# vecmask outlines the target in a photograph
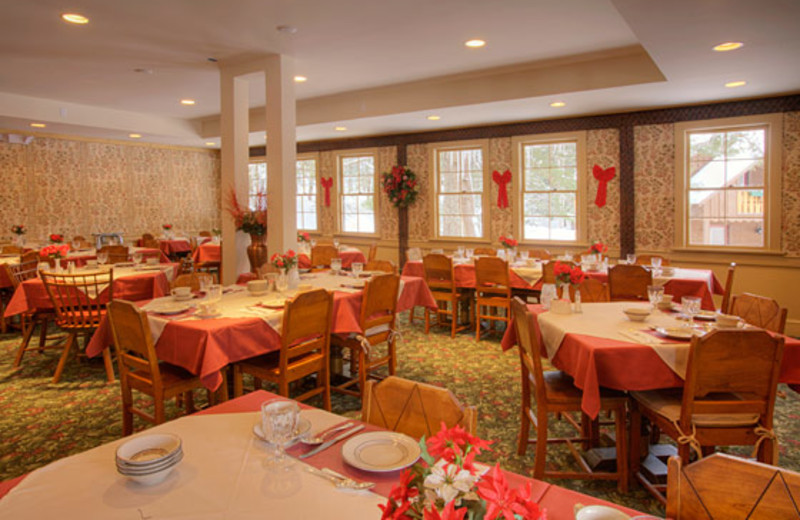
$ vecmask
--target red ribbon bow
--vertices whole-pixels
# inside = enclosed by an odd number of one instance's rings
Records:
[[[498,193],[497,204],[498,208],[507,208],[509,205],[508,201],[507,184],[511,181],[512,175],[511,170],[507,170],[502,174],[495,170],[492,175],[493,181],[498,184]]]
[[[606,205],[607,191],[607,183],[615,177],[615,167],[609,167],[608,169],[604,169],[597,165],[594,165],[593,170],[593,176],[599,181],[595,202],[598,207],[602,207]]]
[[[333,178],[331,177],[326,178],[321,178],[321,183],[324,189],[324,202],[326,207],[330,207],[330,190],[333,184]]]

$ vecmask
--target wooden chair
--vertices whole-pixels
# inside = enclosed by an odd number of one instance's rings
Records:
[[[78,244],[78,248],[83,249],[89,249],[93,247],[93,244],[86,239],[83,235],[76,235],[72,238],[72,242]]]
[[[667,266],[671,265],[669,259],[661,255],[653,254],[642,254],[636,256],[636,265],[647,266],[652,266],[652,258],[660,258],[662,263],[660,264],[663,266]]]
[[[374,277],[366,282],[361,304],[359,324],[362,334],[345,336],[333,335],[331,339],[331,346],[338,351],[349,350],[350,358],[350,380],[331,388],[345,394],[362,396],[368,377],[375,377],[374,369],[387,365],[389,375],[394,375],[396,368],[396,351],[395,312],[399,287],[399,276],[391,274],[387,274]],[[386,355],[376,355],[376,346],[385,342],[387,346]],[[349,388],[357,384],[358,392]]]
[[[497,250],[493,248],[485,247],[474,248],[473,254],[476,256],[497,256]]]
[[[368,262],[376,259],[377,252],[378,246],[377,242],[372,242],[370,245],[368,254],[367,259]]]
[[[313,269],[329,269],[331,265],[331,260],[339,256],[337,248],[332,245],[318,245],[313,246],[311,250],[310,264]]]
[[[467,304],[469,308],[469,317],[473,315],[471,291],[459,288],[455,285],[454,269],[451,257],[439,254],[427,254],[423,260],[424,274],[426,283],[437,304],[437,310],[425,309],[425,333],[429,335],[431,313],[436,313],[436,325],[447,325],[443,318],[449,316],[451,332],[451,338],[454,338],[456,333],[469,327],[469,322],[458,326],[458,317],[461,304]]]
[[[528,252],[529,258],[534,258],[542,260],[549,260],[552,258],[551,254],[548,250],[544,249],[529,249]]]
[[[477,409],[473,406],[463,406],[448,389],[393,376],[389,376],[379,383],[368,380],[362,402],[362,421],[391,431],[400,432],[419,440],[424,435],[427,439],[439,432],[443,423],[449,428],[457,425],[473,436],[477,433]]]
[[[736,262],[731,262],[728,268],[727,273],[721,305],[719,312],[726,314],[730,313],[730,304],[732,295],[732,291],[736,266]]]
[[[407,249],[406,254],[407,261],[422,261],[423,257],[421,249],[417,247],[414,247]]]
[[[518,439],[518,455],[524,455],[530,442],[536,444],[536,450],[533,477],[540,480],[546,478],[591,479],[617,480],[618,490],[626,494],[628,486],[628,447],[626,437],[626,409],[627,397],[623,393],[601,388],[601,411],[612,411],[615,418],[615,433],[617,456],[617,466],[615,472],[593,472],[578,452],[575,443],[586,443],[590,438],[585,436],[568,438],[548,438],[548,417],[550,413],[560,414],[579,430],[586,431],[571,417],[570,412],[581,412],[582,391],[575,386],[571,377],[560,371],[542,371],[541,350],[533,323],[533,318],[522,300],[515,297],[511,304],[521,363],[522,401],[521,427]],[[565,443],[583,471],[555,471],[545,469],[548,443]],[[529,439],[531,424],[536,427],[536,439]],[[588,422],[588,417],[584,417],[584,422]]]
[[[125,263],[129,262],[129,250],[128,246],[118,245],[105,245],[99,251],[100,253],[104,252],[108,254],[108,259],[107,263],[110,264]]]
[[[211,232],[206,230],[202,230],[204,231],[200,231],[198,234],[199,237],[211,237],[213,236]]]
[[[495,322],[500,321],[509,324],[510,320],[511,287],[509,280],[509,270],[507,262],[497,257],[479,257],[475,259],[476,293],[476,341],[481,339],[481,319],[489,320],[491,332],[495,330]],[[498,314],[498,310],[504,310],[504,315]]]
[[[23,248],[15,245],[4,245],[0,250],[0,254],[9,255],[15,254],[20,256],[23,252]]]
[[[241,396],[243,392],[243,374],[250,374],[254,377],[255,389],[261,389],[262,380],[267,380],[278,385],[278,392],[281,396],[290,397],[290,383],[297,381],[312,375],[316,375],[316,386],[293,399],[300,401],[322,394],[324,409],[330,411],[330,335],[332,320],[333,296],[323,288],[301,293],[284,304],[280,351],[241,361],[234,364],[233,372],[235,397]]]
[[[190,287],[193,293],[201,290],[201,286],[206,286],[214,283],[214,278],[211,274],[194,272],[189,274],[182,274],[175,278],[171,284],[171,288],[182,287]]]
[[[117,355],[121,386],[123,426],[123,435],[130,435],[133,431],[133,416],[136,415],[156,425],[161,424],[165,421],[164,401],[182,395],[188,413],[192,413],[194,409],[193,390],[203,388],[200,378],[179,367],[158,360],[149,327],[147,314],[133,303],[123,300],[116,300],[108,303],[108,318]],[[148,413],[145,409],[137,407],[138,400],[134,402],[133,395],[134,389],[153,398],[153,414]]]
[[[666,517],[675,520],[692,520],[717,518],[729,520],[764,519],[800,520],[800,473],[716,452],[711,456],[685,466],[679,457],[673,456],[668,463]]]
[[[41,276],[54,309],[56,323],[68,336],[53,378],[53,383],[58,383],[73,345],[77,346],[77,335],[84,335],[87,339],[95,332],[106,313],[106,305],[103,301],[113,301],[113,270],[94,272],[86,274],[65,274],[42,271]],[[108,383],[115,380],[113,367],[108,349],[103,349],[103,357]]]
[[[149,233],[145,232],[147,233],[143,233],[141,238],[143,241],[146,240],[154,240],[155,238],[153,234]]]
[[[596,279],[587,277],[578,285],[577,290],[580,291],[581,298],[581,302],[585,303],[604,302],[610,302],[609,285]],[[571,300],[575,302],[575,290],[574,286],[570,286],[570,292]]]
[[[609,292],[611,301],[648,301],[647,286],[652,284],[652,273],[640,265],[627,265],[621,264],[609,268],[608,273]]]
[[[788,310],[785,308],[781,308],[777,301],[771,298],[761,296],[749,293],[744,293],[733,297],[730,306],[730,314],[738,316],[745,320],[749,324],[775,332],[780,334],[784,333]]]
[[[49,309],[44,310],[34,309],[21,314],[20,321],[23,337],[13,363],[14,368],[20,367],[25,352],[36,349],[40,352],[47,348],[51,349],[60,347],[62,345],[53,345],[47,346],[47,330],[48,324],[55,316],[53,311]],[[12,284],[13,291],[17,290],[24,281],[38,277],[38,256],[36,252],[32,252],[32,257],[28,254],[23,255],[23,261],[18,264],[4,264],[7,275]],[[38,347],[29,347],[31,338],[38,324],[40,328],[39,341]]]
[[[646,417],[660,431],[678,442],[678,453],[684,463],[688,464],[693,451],[700,458],[708,451],[719,445],[754,445],[759,461],[774,464],[777,460],[777,440],[773,431],[773,412],[784,345],[784,338],[774,338],[764,330],[717,330],[700,337],[694,336],[689,348],[687,369],[684,388],[631,392],[631,433],[632,473],[657,498],[663,502],[664,486],[650,482],[639,470],[639,460],[637,454],[641,454],[641,417]]]
[[[364,269],[366,271],[381,271],[386,273],[397,274],[397,269],[393,262],[386,260],[373,260],[375,259],[369,261],[365,264]]]
[[[160,243],[152,234],[148,233],[144,233],[141,238],[139,242],[141,247],[155,249],[160,249]]]

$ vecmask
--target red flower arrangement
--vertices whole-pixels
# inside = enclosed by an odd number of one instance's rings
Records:
[[[310,236],[308,232],[300,232],[300,230],[297,234],[297,239],[299,243],[310,243]]]
[[[265,193],[259,191],[255,196],[255,208],[242,207],[238,201],[234,190],[232,188],[229,195],[228,212],[235,221],[236,229],[252,235],[263,236],[267,234],[267,197]]]
[[[55,259],[59,259],[67,256],[70,249],[70,246],[66,244],[52,244],[45,247],[41,249],[39,253],[41,257],[45,258],[49,257]]]
[[[400,482],[392,488],[387,503],[379,506],[383,512],[381,520],[461,520],[479,518],[486,520],[507,519],[537,520],[545,518],[545,514],[531,498],[531,485],[521,489],[511,489],[498,465],[490,469],[476,465],[473,459],[483,451],[489,449],[490,442],[471,435],[458,425],[448,429],[443,423],[440,432],[426,441],[424,437],[420,442],[422,461],[401,473]]]
[[[63,242],[63,235],[54,233],[49,235],[49,241],[54,244],[59,244]]]
[[[392,171],[387,173],[382,173],[382,181],[383,189],[395,207],[406,207],[412,204],[416,199],[418,195],[418,185],[416,175],[404,166],[392,166]]]
[[[298,260],[296,253],[290,249],[286,253],[282,255],[277,253],[273,254],[270,260],[273,266],[284,271],[287,271],[296,265]]]
[[[172,230],[173,227],[172,224],[164,224],[163,223],[162,228],[164,231],[168,231]]]
[[[554,266],[554,273],[558,284],[562,285],[571,284],[577,286],[587,277],[580,267],[576,266],[573,267],[568,264],[557,262]]]
[[[24,225],[15,225],[11,227],[11,232],[16,235],[20,236],[26,233],[27,231]]]
[[[600,241],[595,241],[591,246],[589,250],[594,254],[603,254],[607,252],[608,250],[608,246],[602,242]]]
[[[510,249],[515,247],[518,245],[518,241],[514,239],[510,236],[506,237],[507,236],[500,236],[499,239],[500,244],[505,248]]]

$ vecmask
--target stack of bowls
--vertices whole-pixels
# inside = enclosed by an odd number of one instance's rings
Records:
[[[143,485],[154,485],[162,482],[182,459],[183,455],[181,439],[174,435],[166,433],[142,435],[125,442],[117,448],[115,459],[118,472],[136,482]]]

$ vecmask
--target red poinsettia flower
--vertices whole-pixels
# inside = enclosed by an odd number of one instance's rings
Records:
[[[63,242],[63,235],[54,233],[49,235],[49,240],[54,243],[59,243]]]
[[[292,250],[291,249],[287,251],[287,256],[290,258],[292,258],[297,254]]]
[[[557,277],[561,275],[570,275],[572,267],[568,264],[562,263],[557,261],[554,267],[554,273]]]
[[[437,434],[427,440],[427,445],[429,453],[433,458],[440,458],[450,462],[455,462],[457,457],[463,457],[468,447],[472,457],[469,461],[471,466],[474,456],[480,454],[482,450],[488,450],[491,443],[469,434],[465,429],[457,425],[449,429],[446,426],[442,421],[441,429]]]
[[[583,282],[586,277],[585,273],[581,269],[581,268],[576,266],[570,270],[569,277],[570,275],[570,283],[574,285],[578,285]]]
[[[596,242],[591,245],[590,250],[591,251],[596,254],[600,254],[604,253],[608,251],[608,246],[603,243],[603,242],[598,241]]]
[[[477,492],[480,497],[486,501],[486,520],[492,520],[503,517],[507,520],[514,520],[514,506],[516,498],[516,493],[509,486],[497,463],[488,473],[483,476],[477,487]]]
[[[383,512],[380,520],[413,520],[413,518],[405,514],[409,510],[411,506],[410,502],[402,503],[398,505],[390,498],[387,504],[378,506]]]
[[[466,507],[456,509],[454,499],[446,504],[445,508],[439,513],[433,505],[429,510],[424,510],[424,520],[462,520],[465,518],[468,511]]]

